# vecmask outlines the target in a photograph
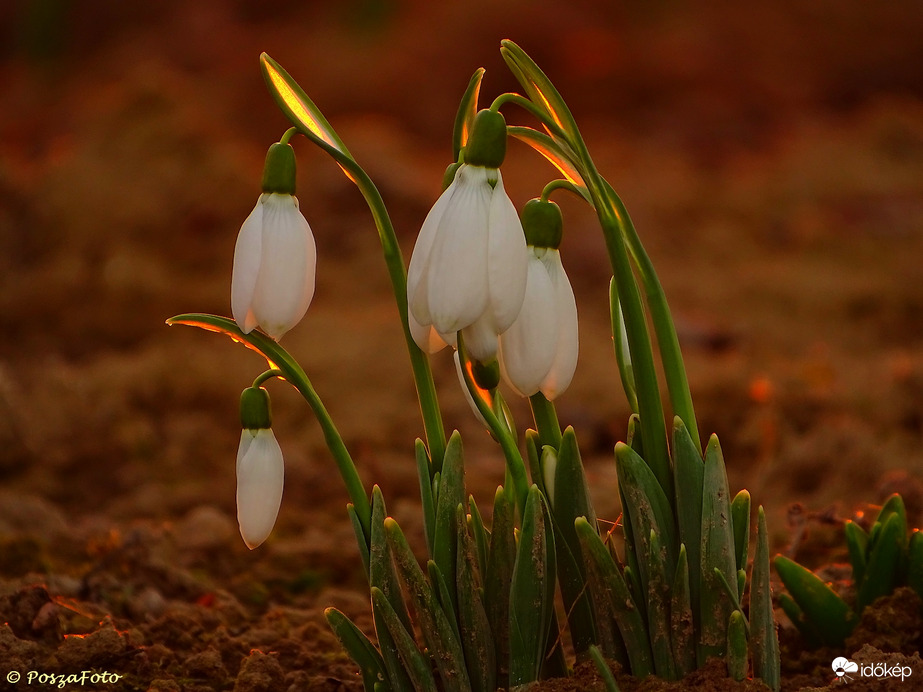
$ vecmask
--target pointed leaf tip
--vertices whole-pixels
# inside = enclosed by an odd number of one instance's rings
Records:
[[[323,147],[334,150],[348,159],[352,158],[344,144],[317,107],[300,86],[283,67],[264,52],[260,58],[261,69],[268,88],[276,103],[294,125],[305,135]]]

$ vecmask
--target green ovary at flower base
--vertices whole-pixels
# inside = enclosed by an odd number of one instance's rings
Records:
[[[427,352],[438,350],[448,343],[455,343],[456,333],[462,331],[471,357],[484,362],[493,359],[497,350],[497,336],[507,330],[520,312],[526,286],[527,260],[525,241],[518,215],[503,187],[502,177],[498,169],[504,152],[496,152],[497,126],[505,143],[505,124],[498,112],[482,111],[477,118],[469,143],[476,159],[458,167],[452,182],[439,198],[424,221],[410,261],[407,280],[409,319],[416,343]]]
[[[237,495],[238,519],[241,535],[248,547],[252,550],[264,542],[272,530],[280,508],[284,481],[284,464],[281,449],[271,429],[271,413],[269,396],[265,389],[256,386],[245,389],[242,393],[240,407],[242,431],[237,457]]]
[[[299,209],[299,203],[295,195],[295,158],[291,146],[282,142],[272,145],[267,155],[263,179],[263,192],[253,210],[241,227],[235,249],[231,291],[232,313],[241,330],[246,334],[258,326],[274,339],[278,340],[302,319],[313,297],[315,282],[316,248],[311,229]]]

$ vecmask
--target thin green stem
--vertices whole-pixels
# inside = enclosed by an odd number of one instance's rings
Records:
[[[544,111],[527,98],[519,94],[511,92],[507,92],[498,96],[493,102],[490,107],[491,110],[497,111],[508,102],[519,106],[528,112],[541,122],[555,137],[566,138],[565,134],[555,122],[553,119],[549,119]]]
[[[253,381],[252,386],[254,388],[259,388],[267,381],[273,378],[278,377],[284,379],[284,374],[281,370],[273,368],[266,371],[261,374]]]
[[[691,393],[676,330],[663,288],[650,259],[619,197],[607,182],[603,180],[609,196],[622,211],[621,217],[626,221],[621,230],[639,273],[657,338],[666,381],[673,411],[685,424],[697,448],[701,451],[701,445]]]
[[[285,379],[296,388],[310,406],[324,434],[325,442],[333,457],[366,536],[371,537],[371,508],[369,500],[354,463],[339,432],[325,406],[306,375],[290,378],[293,373],[288,373]]]
[[[557,450],[561,445],[562,435],[554,404],[547,399],[542,393],[539,392],[529,397],[530,404],[541,445],[548,445]]]
[[[559,189],[563,189],[571,192],[582,199],[584,199],[579,189],[570,181],[563,179],[557,179],[549,182],[543,189],[540,198],[541,201],[546,202],[549,200],[551,193]]]
[[[610,319],[615,353],[623,388],[633,413],[638,413],[638,404],[633,372],[630,356],[630,349],[628,343],[624,318],[619,299],[617,283],[614,276],[610,281]]]
[[[487,424],[494,437],[500,445],[505,457],[507,474],[512,483],[515,501],[521,517],[523,517],[529,487],[525,467],[525,463],[518,448],[517,442],[506,423],[497,417],[491,407],[481,396],[468,368],[465,364],[469,362],[462,335],[458,332],[457,337],[458,355],[462,365],[461,369],[465,384],[479,412]]]
[[[433,466],[432,474],[440,470],[445,451],[446,437],[432,373],[427,356],[416,344],[410,330],[408,316],[406,269],[398,241],[385,205],[377,188],[363,169],[352,159],[337,158],[338,162],[358,187],[370,210],[377,228],[400,317],[404,336],[410,358],[429,450]]]
[[[620,230],[627,216],[623,208],[617,207],[609,197],[581,139],[579,145],[587,170],[582,172],[594,202],[606,242],[608,253],[618,289],[619,300],[624,315],[638,403],[644,452],[644,456],[668,497],[673,497],[673,484],[663,411],[654,363],[653,350],[646,322],[639,289],[633,275],[629,258]]]
[[[280,139],[280,144],[288,144],[293,136],[298,133],[299,133],[299,129],[296,127],[292,127],[287,130]]]

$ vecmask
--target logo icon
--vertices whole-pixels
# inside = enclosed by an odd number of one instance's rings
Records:
[[[853,678],[848,673],[857,673],[859,670],[859,666],[856,662],[851,661],[844,657],[839,657],[834,659],[831,666],[838,679],[844,682]]]

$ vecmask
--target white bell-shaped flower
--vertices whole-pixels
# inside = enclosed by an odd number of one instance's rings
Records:
[[[436,202],[424,222],[413,251],[408,272],[408,303],[415,340],[421,348],[430,352],[441,347],[440,341],[454,344],[456,332],[462,331],[470,357],[486,362],[496,356],[497,336],[508,329],[520,311],[525,291],[527,264],[526,243],[517,212],[505,191],[499,170],[470,165],[460,165],[453,181]]]
[[[300,321],[306,312],[314,293],[316,264],[316,247],[310,227],[299,209],[298,199],[293,195],[281,193],[263,193],[251,213],[241,227],[235,248],[231,292],[232,313],[242,332],[248,333],[258,326],[276,341]]]
[[[513,325],[500,336],[499,360],[504,380],[522,396],[530,396],[540,391],[551,401],[569,386],[576,368],[578,352],[578,329],[576,304],[572,288],[562,264],[559,251],[551,248],[538,248],[529,246],[528,276],[526,292],[521,311]]]
[[[272,530],[280,508],[284,481],[284,466],[281,448],[270,428],[242,429],[237,458],[237,503],[240,532],[247,546],[252,550],[264,542]]]

